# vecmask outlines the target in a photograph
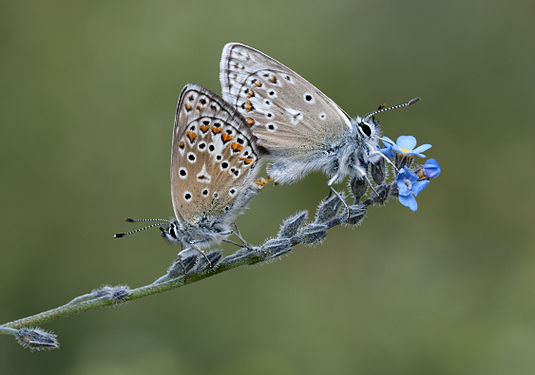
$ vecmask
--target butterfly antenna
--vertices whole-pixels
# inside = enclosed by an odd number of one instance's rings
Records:
[[[114,234],[113,238],[119,238],[139,232],[148,229],[164,224],[170,224],[171,222],[170,220],[158,218],[149,218],[139,219],[129,218],[125,218],[126,223],[127,222],[143,222],[156,221],[159,223],[152,224],[148,226],[127,232]]]
[[[114,238],[119,238],[123,237],[140,232],[141,231],[165,224],[166,223],[157,222],[159,223],[152,224],[148,226],[140,228],[130,231],[122,233],[118,233],[113,235]]]
[[[171,221],[166,219],[156,218],[147,218],[141,219],[125,218],[125,221],[128,222],[141,222],[154,221],[158,221],[162,222],[171,223]]]
[[[400,104],[390,107],[385,108],[384,105],[380,106],[377,110],[371,112],[364,116],[364,119],[367,119],[377,114],[391,110],[409,106],[418,102],[421,99],[418,97],[412,99],[405,103]]]

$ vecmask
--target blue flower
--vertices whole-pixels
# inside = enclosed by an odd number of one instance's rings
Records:
[[[435,178],[439,176],[441,172],[441,169],[438,163],[435,159],[429,159],[424,163],[423,168],[419,174],[420,175],[421,174],[424,178],[428,179]]]
[[[396,142],[387,137],[383,137],[380,139],[384,142],[391,144],[393,151],[394,151],[405,156],[410,156],[415,155],[419,157],[424,157],[426,156],[420,153],[425,151],[432,147],[430,144],[424,144],[419,146],[415,148],[417,142],[415,137],[411,136],[399,136]]]
[[[413,211],[416,211],[418,206],[415,197],[429,184],[429,180],[418,181],[418,176],[408,168],[405,166],[399,173],[396,179],[398,190],[398,197],[401,204],[407,207]]]
[[[392,149],[392,145],[390,143],[383,141],[383,143],[384,147],[382,148],[381,149],[379,145],[377,145],[377,149],[388,158],[393,158],[394,156]]]

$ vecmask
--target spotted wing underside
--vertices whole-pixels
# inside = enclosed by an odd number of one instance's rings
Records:
[[[351,128],[351,118],[322,92],[294,71],[254,48],[238,43],[229,43],[224,47],[220,64],[220,79],[224,99],[236,107],[245,118],[253,133],[258,139],[258,145],[264,147],[271,155],[288,156],[306,156],[323,148],[324,144],[339,140],[343,132]]]
[[[171,162],[171,192],[174,211],[177,219],[193,223],[212,218],[220,218],[227,212],[231,212],[236,199],[243,190],[253,182],[255,174],[255,167],[259,154],[252,134],[242,116],[216,94],[205,88],[194,84],[187,84],[180,95],[174,122]]]

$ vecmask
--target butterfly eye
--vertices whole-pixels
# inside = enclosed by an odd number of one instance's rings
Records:
[[[358,125],[362,133],[366,135],[368,137],[370,137],[372,133],[372,131],[371,127],[367,124],[363,122],[360,122]]]

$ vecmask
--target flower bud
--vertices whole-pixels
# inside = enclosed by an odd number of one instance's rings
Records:
[[[295,235],[300,227],[306,220],[308,215],[308,211],[302,211],[297,214],[285,220],[282,225],[277,236],[279,238],[289,238]]]

